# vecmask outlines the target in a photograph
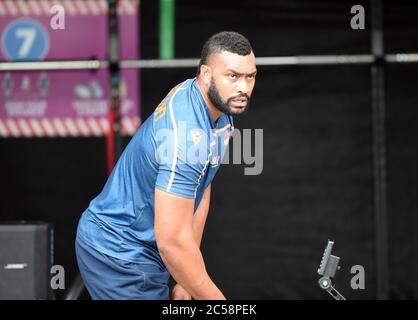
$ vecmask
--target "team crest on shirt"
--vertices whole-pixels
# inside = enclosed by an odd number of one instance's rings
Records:
[[[202,136],[202,133],[200,131],[196,130],[192,131],[191,132],[192,139],[193,141],[193,145],[195,146],[199,144],[201,140]]]

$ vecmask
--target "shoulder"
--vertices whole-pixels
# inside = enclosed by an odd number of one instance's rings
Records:
[[[182,106],[186,104],[191,102],[190,100],[189,102],[191,88],[192,86],[192,79],[188,79],[174,87],[170,92],[168,95],[168,105],[173,106],[177,109]],[[175,111],[179,111],[181,110],[177,110]]]
[[[193,79],[189,79],[178,85],[173,91],[171,95],[167,102],[167,111],[171,120],[174,122],[187,122],[187,126],[195,128],[207,129],[207,124],[205,120],[205,115],[202,111],[199,100],[197,100],[194,92],[193,91]]]
[[[153,117],[154,125],[158,128],[171,127],[173,123],[178,121],[178,119],[184,118],[184,116],[188,114],[187,111],[187,107],[188,103],[187,98],[187,92],[190,85],[190,80],[186,80],[172,88],[169,92],[157,107],[153,113]]]

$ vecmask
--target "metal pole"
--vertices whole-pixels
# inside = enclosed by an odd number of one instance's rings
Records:
[[[388,241],[387,222],[386,155],[385,113],[384,62],[383,23],[382,10],[382,0],[371,0],[371,47],[372,53],[375,57],[375,61],[371,66],[371,95],[372,117],[373,168],[373,176],[374,186],[373,190],[375,229],[377,281],[377,299],[381,300],[388,299],[389,293]]]
[[[120,77],[119,54],[118,16],[117,10],[118,6],[118,0],[108,0],[108,39],[108,61],[107,65],[110,78],[110,97],[109,120],[109,125],[110,129],[106,140],[107,152],[107,161],[108,173],[110,174],[116,161],[120,155],[122,147],[122,142],[120,120],[121,114],[120,109]],[[78,273],[64,300],[77,300],[80,296],[84,288],[84,284],[80,275]],[[103,64],[95,64],[93,65],[98,68],[103,67]]]
[[[160,50],[159,55],[160,59],[172,59],[174,56],[174,48],[175,36],[174,38],[175,30],[175,0],[160,0],[159,25],[159,48]]]
[[[77,274],[77,275],[71,286],[66,294],[64,298],[64,300],[78,300],[82,293],[84,289],[84,284],[80,274]]]
[[[256,62],[257,66],[303,66],[308,65],[312,66],[333,65],[350,65],[373,64],[376,59],[374,55],[370,54],[360,54],[358,55],[325,55],[301,56],[257,57]],[[40,71],[64,71],[68,70],[81,71],[89,71],[109,68],[109,62],[96,60],[66,60],[64,61],[47,61],[25,62],[0,62],[0,72]],[[160,60],[156,59],[138,60],[119,60],[119,69],[137,69],[170,68],[193,68],[197,67],[199,59],[172,59]],[[393,54],[387,54],[383,56],[386,63],[395,64],[405,64],[418,63],[418,53],[397,53]]]
[[[108,68],[110,80],[110,97],[109,120],[109,127],[110,129],[106,139],[107,151],[107,163],[108,173],[110,174],[115,164],[121,153],[122,149],[121,124],[120,122],[121,114],[120,83],[119,45],[118,22],[118,15],[117,11],[118,5],[118,0],[108,0],[108,50]]]

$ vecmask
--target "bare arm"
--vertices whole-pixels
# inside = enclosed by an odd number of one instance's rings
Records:
[[[203,233],[207,217],[209,211],[211,192],[211,185],[209,185],[206,189],[204,193],[198,208],[195,213],[193,219],[193,226],[195,239],[198,246],[200,248]]]
[[[158,248],[161,256],[170,273],[176,281],[196,299],[225,299],[222,293],[212,281],[207,273],[202,255],[199,248],[207,212],[199,217],[200,222],[194,222],[194,199],[189,199],[178,197],[160,190],[156,188],[155,193],[155,235]]]
[[[204,229],[209,209],[210,201],[211,189],[211,185],[209,185],[204,192],[204,194],[200,202],[199,206],[194,215],[193,220],[193,231],[195,240],[199,248],[200,246]],[[172,294],[172,300],[191,300],[192,298],[190,294],[178,283],[173,287]]]

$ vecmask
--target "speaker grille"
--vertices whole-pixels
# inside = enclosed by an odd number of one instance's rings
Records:
[[[50,224],[41,222],[10,222],[0,224],[0,299],[53,299],[53,293],[49,283],[50,275],[50,269],[53,263],[53,248],[52,243],[53,233],[53,229]]]

